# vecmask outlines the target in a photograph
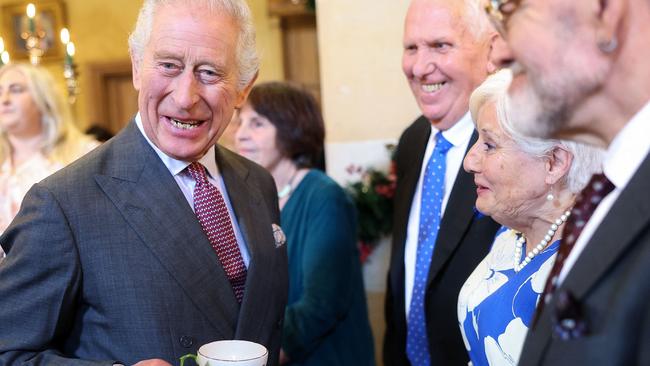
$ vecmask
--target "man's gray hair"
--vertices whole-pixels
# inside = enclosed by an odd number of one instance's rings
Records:
[[[183,3],[194,6],[199,5],[205,5],[209,11],[224,11],[234,19],[239,28],[237,47],[237,58],[239,77],[238,86],[240,90],[247,86],[259,70],[259,61],[255,45],[255,31],[250,10],[245,0],[145,0],[140,10],[135,27],[129,38],[129,50],[135,62],[141,63],[144,50],[151,36],[154,15],[159,6],[176,3]]]
[[[503,69],[488,77],[470,96],[470,112],[475,125],[480,109],[488,103],[494,103],[497,116],[497,122],[502,129],[518,146],[523,152],[535,157],[542,158],[550,155],[554,148],[561,147],[573,154],[573,161],[566,177],[567,188],[573,193],[579,193],[586,185],[593,174],[601,172],[604,150],[592,146],[571,141],[550,139],[541,139],[529,137],[518,133],[513,127],[509,113],[507,91],[512,79],[512,73],[510,69]]]

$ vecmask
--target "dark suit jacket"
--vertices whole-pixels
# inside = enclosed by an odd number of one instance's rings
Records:
[[[276,363],[288,284],[286,248],[275,246],[271,224],[279,222],[275,185],[266,170],[217,146],[216,159],[251,257],[243,302],[240,307],[215,253],[175,180],[132,121],[119,135],[83,158],[33,187],[26,197],[18,216],[0,239],[8,254],[0,266],[0,365],[110,365],[117,360],[130,365],[141,359],[162,358],[175,365],[181,355],[196,352],[200,345],[220,339],[245,339],[263,344],[270,350],[269,365]]]
[[[528,333],[521,356],[520,365],[603,365],[611,366],[621,365],[650,365],[650,195],[647,190],[650,180],[650,154],[618,198],[607,215],[594,234],[558,290],[571,293],[575,299],[574,307],[582,309],[582,315],[574,320],[587,326],[587,332],[584,336],[564,341],[554,337],[552,315],[561,315],[560,308],[556,301],[558,296],[554,296],[549,304],[545,306],[537,323]]]
[[[464,171],[461,166],[443,216],[432,259],[428,279],[425,303],[427,328],[432,365],[466,365],[469,360],[459,328],[457,317],[457,301],[459,290],[476,266],[486,255],[499,225],[487,217],[479,218],[474,213],[476,190],[472,175]],[[419,177],[426,147],[431,131],[430,122],[421,116],[405,131],[400,139],[395,157],[397,169],[397,186],[395,198],[393,242],[387,288],[385,312],[386,320],[386,334],[384,342],[384,362],[385,366],[409,365],[406,355],[406,324],[404,291],[404,252],[408,220],[412,202]],[[476,139],[475,132],[470,143],[470,148]]]

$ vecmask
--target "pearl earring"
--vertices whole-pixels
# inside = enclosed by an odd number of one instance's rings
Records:
[[[555,198],[553,194],[551,193],[549,193],[546,197],[547,201],[551,201]]]

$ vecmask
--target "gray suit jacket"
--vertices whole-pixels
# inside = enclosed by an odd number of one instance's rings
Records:
[[[616,201],[557,291],[571,294],[575,301],[562,304],[557,301],[560,296],[555,295],[549,304],[545,306],[537,323],[528,333],[520,359],[520,365],[605,365],[609,366],[624,365],[650,365],[650,195],[647,190],[650,179],[650,156],[648,156]],[[587,326],[584,335],[567,340],[557,337],[558,319],[571,319],[575,324]]]
[[[0,365],[72,365],[111,364],[115,361],[132,364],[141,359],[161,358],[176,365],[181,355],[196,352],[200,345],[219,339],[245,339],[263,344],[270,350],[269,365],[276,364],[288,285],[286,247],[276,247],[271,224],[279,222],[275,185],[266,170],[218,146],[216,159],[251,257],[243,302],[239,305],[215,253],[175,180],[132,121],[119,135],[78,161],[33,187],[28,194],[17,217],[0,239],[8,255],[0,265]]]

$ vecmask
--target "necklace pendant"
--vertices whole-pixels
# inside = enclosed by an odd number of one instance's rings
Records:
[[[291,185],[287,184],[279,191],[277,195],[279,199],[281,199],[287,196],[291,193],[292,189]]]

